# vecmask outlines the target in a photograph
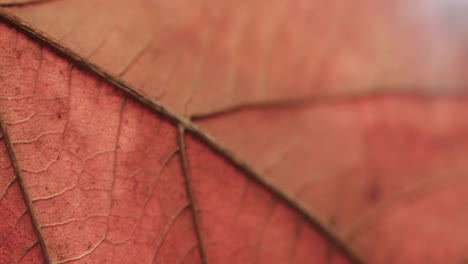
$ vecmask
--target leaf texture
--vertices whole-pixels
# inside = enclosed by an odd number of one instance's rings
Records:
[[[0,156],[1,162],[1,180],[0,184],[1,188],[0,199],[2,225],[0,227],[0,237],[1,241],[0,250],[0,259],[2,263],[16,263],[21,262],[28,263],[41,262],[43,258],[40,244],[35,232],[31,218],[17,179],[10,162],[7,150],[3,142],[3,133],[2,135],[2,143],[0,148],[1,152]]]
[[[117,76],[178,112],[188,116],[206,114],[249,103],[272,102],[301,98],[305,96],[359,94],[375,91],[395,91],[406,92],[415,90],[433,92],[443,88],[450,91],[463,90],[467,80],[463,70],[466,62],[466,32],[463,13],[468,8],[462,1],[452,0],[373,1],[360,0],[351,4],[338,1],[309,1],[297,0],[285,2],[280,0],[228,1],[191,1],[153,0],[148,1],[108,0],[59,1],[39,1],[35,4],[12,7],[10,11],[112,74]]]
[[[115,88],[83,71],[8,26],[1,25],[2,63],[2,94],[0,107],[4,146],[1,158],[6,176],[2,183],[4,210],[1,215],[7,222],[0,235],[5,238],[0,245],[2,249],[1,262],[42,263],[42,257],[49,263],[118,263],[240,263],[244,261],[262,263],[307,263],[312,260],[319,262],[349,263],[339,251],[327,256],[328,245],[333,246],[332,241],[317,232],[308,220],[288,206],[283,199],[249,178],[245,174],[196,139],[177,130],[174,124],[144,107]]]
[[[320,239],[343,241],[368,263],[440,263],[465,261],[468,241],[462,236],[467,216],[462,209],[466,191],[464,158],[466,154],[464,114],[466,82],[466,30],[461,26],[464,19],[452,12],[467,9],[455,1],[395,1],[391,3],[360,1],[350,4],[313,1],[281,1],[217,2],[137,1],[122,1],[66,1],[15,5],[8,10],[40,29],[95,64],[159,101],[173,111],[179,122],[184,115],[212,136],[236,155],[224,154],[231,163],[243,165],[238,156],[256,168],[270,192],[242,177],[249,172],[236,170],[226,161],[205,147],[206,139],[197,132],[186,139],[185,170],[177,173],[183,185],[188,186],[184,215],[194,227],[183,235],[184,241],[206,241],[192,257],[217,263],[231,255],[234,263],[259,261],[284,263],[304,260],[331,261],[336,252]],[[90,125],[76,133],[81,136],[74,144],[95,138],[96,134],[83,137],[89,131],[115,135],[121,122],[110,123],[110,115],[102,112],[101,128]],[[291,211],[291,206],[300,208],[313,218],[316,229],[329,230],[319,236],[303,229],[303,219]],[[158,154],[169,164],[171,155],[184,156],[185,151],[174,142],[174,150]],[[235,205],[239,212],[223,211],[219,204],[221,198],[230,197],[229,204]],[[220,250],[216,237],[228,237],[234,244]],[[321,245],[320,253],[304,253],[299,250],[311,245]],[[108,112],[115,113],[117,106],[131,104],[126,99],[124,103],[98,103],[116,107]],[[26,68],[42,69],[42,62],[31,66],[31,59],[25,59]],[[268,244],[270,236],[282,237],[284,243]],[[27,87],[34,87],[36,81],[21,77]],[[52,79],[50,86],[63,85],[67,80]],[[267,228],[272,224],[285,227],[275,233]],[[39,140],[46,135],[36,134],[35,138],[21,139],[26,142]],[[112,163],[109,158],[96,166],[102,169]],[[213,219],[226,221],[231,227],[227,230]],[[184,121],[180,125],[192,132],[192,123]],[[278,255],[257,253],[278,248]],[[218,183],[217,171],[230,181]],[[170,123],[172,138],[176,142],[176,129]],[[44,133],[64,132],[64,126]],[[434,241],[439,241],[445,246],[434,249]],[[28,159],[40,162],[43,154]],[[342,246],[340,251],[354,261]],[[286,202],[276,197],[277,189]],[[132,138],[145,138],[136,132]],[[134,163],[143,168],[153,165]],[[304,239],[294,233],[307,234]],[[136,131],[148,129],[146,124]],[[115,164],[120,162],[114,152]]]

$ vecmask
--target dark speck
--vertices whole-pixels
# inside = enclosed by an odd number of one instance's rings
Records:
[[[381,193],[380,189],[377,183],[375,181],[370,187],[368,193],[369,200],[372,202],[376,202],[380,199]]]

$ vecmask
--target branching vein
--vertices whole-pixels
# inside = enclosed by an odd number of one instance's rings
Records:
[[[39,241],[46,263],[52,263],[51,258],[42,233],[40,227],[39,222],[34,211],[32,201],[26,189],[23,176],[17,159],[15,154],[13,145],[10,139],[5,122],[4,122],[2,117],[0,115],[0,125],[3,138],[10,159],[23,196],[27,206],[27,209],[32,219],[34,229]]]
[[[196,235],[198,242],[198,246],[200,254],[202,264],[206,264],[207,263],[205,250],[201,233],[200,223],[199,222],[197,210],[197,206],[193,196],[193,193],[191,184],[191,180],[189,172],[185,141],[185,131],[183,126],[179,125],[178,130],[178,140],[180,152],[180,156],[183,173],[185,180],[187,196],[190,204],[191,213]]]

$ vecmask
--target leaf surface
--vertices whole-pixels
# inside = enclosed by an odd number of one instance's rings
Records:
[[[466,31],[463,18],[454,11],[467,9],[460,1],[395,1],[391,3],[360,1],[352,4],[312,1],[250,1],[246,2],[192,1],[188,3],[162,0],[134,2],[122,1],[65,1],[17,5],[9,10],[105,70],[159,101],[180,116],[191,119],[236,156],[228,155],[228,160],[239,165],[241,159],[253,165],[267,183],[329,230],[367,261],[375,263],[390,261],[417,263],[431,258],[436,263],[463,261],[467,243],[459,231],[465,228],[466,215],[460,211],[465,190],[463,158],[466,154],[463,136],[466,124],[458,115],[467,106],[463,95],[466,88]],[[190,155],[191,140],[187,140],[187,171],[194,170],[191,164],[203,151]],[[432,251],[434,240],[447,242],[445,247]],[[252,253],[246,253],[248,263],[257,260]],[[268,226],[268,222],[253,222],[252,226]],[[260,218],[272,219],[273,213],[264,215],[258,212]],[[210,209],[210,198],[199,203]],[[216,207],[220,214],[216,219],[230,214]],[[210,176],[210,191],[217,185]],[[431,220],[415,225],[423,217]],[[233,183],[232,192],[242,188]],[[260,203],[254,203],[259,209],[266,206]],[[216,164],[213,156],[207,164]],[[202,232],[199,237],[212,237]],[[402,233],[408,238],[402,243]],[[206,220],[199,221],[202,228]],[[241,177],[234,173],[229,177]]]
[[[465,65],[466,28],[463,13],[468,8],[461,0],[400,1],[359,1],[351,3],[295,0],[286,2],[278,0],[230,1],[177,1],[163,0],[137,1],[117,0],[47,1],[42,0],[30,5],[20,5],[7,9],[107,71],[117,76],[180,113],[189,116],[205,114],[248,103],[279,101],[326,94],[360,94],[371,91],[392,90],[403,91],[414,90],[431,91],[441,89],[464,89],[466,78],[461,66]]]
[[[251,178],[196,139],[188,136],[165,118],[151,111],[107,83],[72,65],[49,50],[8,26],[1,25],[2,63],[2,94],[0,107],[3,142],[1,160],[5,176],[2,180],[2,217],[7,224],[1,230],[1,249],[0,262],[42,263],[44,258],[47,263],[116,263],[212,263],[223,262],[292,263],[323,262],[327,259],[336,263],[348,263],[339,251],[327,257],[327,248],[334,242],[316,231],[308,219],[289,206],[284,199]]]

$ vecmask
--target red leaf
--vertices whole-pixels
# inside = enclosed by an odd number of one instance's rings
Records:
[[[7,263],[17,259],[43,261],[35,255],[43,253],[50,263],[76,259],[90,263],[106,261],[175,263],[204,261],[214,263],[298,263],[342,261],[381,263],[440,263],[464,261],[468,242],[463,236],[468,216],[464,212],[466,147],[464,136],[468,124],[460,116],[466,106],[465,98],[451,96],[466,89],[466,30],[459,26],[465,22],[454,11],[467,9],[458,2],[397,1],[390,3],[361,1],[350,3],[295,1],[202,2],[152,1],[82,1],[6,2],[12,12],[71,48],[76,54],[5,13],[2,19],[34,39],[30,40],[6,27],[0,33],[2,43],[0,108],[7,154],[3,156],[7,178],[3,179],[6,227],[0,234],[0,247]],[[121,82],[120,77],[135,88]]]
[[[194,139],[188,139],[188,153],[186,158],[182,129],[178,146],[175,125],[145,108],[116,89],[73,66],[47,49],[36,44],[11,28],[1,26],[3,72],[1,105],[3,138],[5,145],[2,157],[7,176],[3,182],[5,194],[2,198],[5,208],[1,215],[7,223],[1,233],[5,240],[2,244],[3,253],[1,261],[6,263],[14,261],[41,263],[43,256],[48,262],[59,263],[76,261],[85,262],[163,263],[200,262],[200,257],[208,262],[244,262],[257,261],[261,263],[319,260],[326,258],[327,241],[315,232],[308,221],[288,206],[282,198],[269,192],[263,185],[248,179],[244,173]],[[189,165],[183,174],[180,159]]]

